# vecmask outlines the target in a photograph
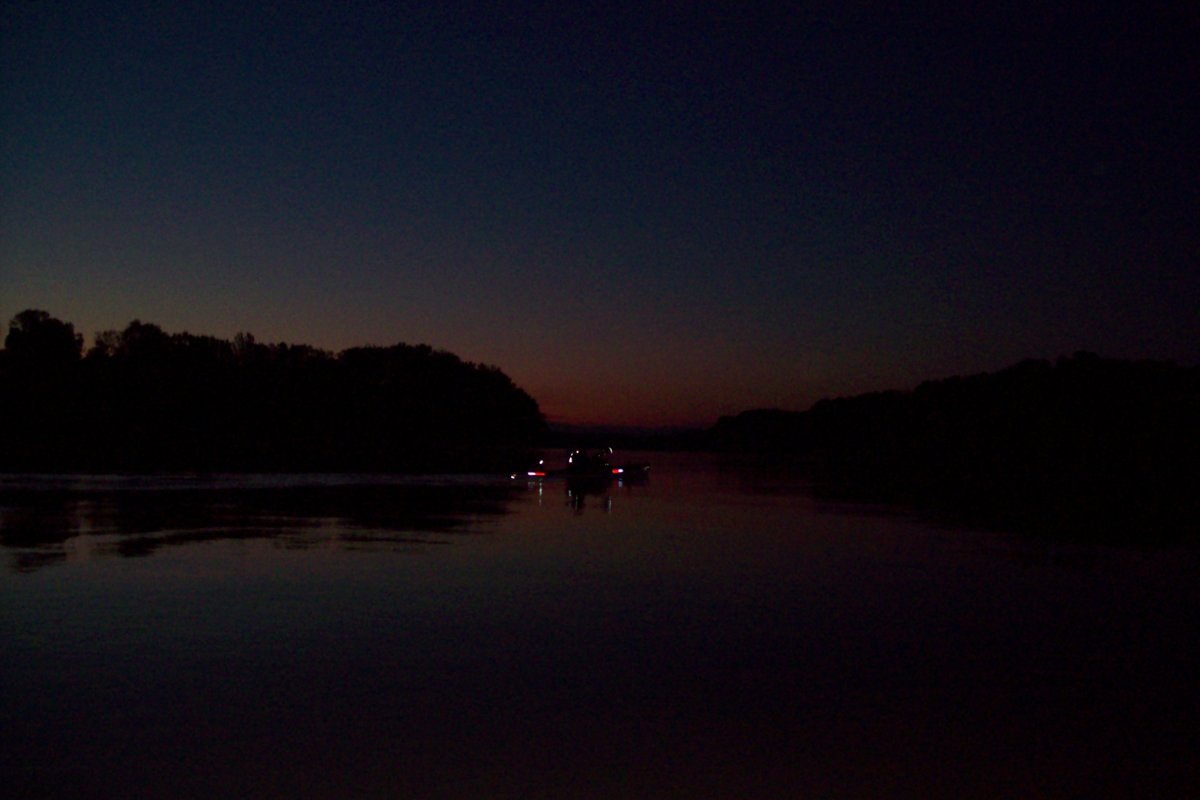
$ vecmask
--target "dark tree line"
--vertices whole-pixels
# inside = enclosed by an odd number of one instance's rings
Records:
[[[718,450],[787,451],[826,489],[875,499],[910,501],[1003,523],[1146,538],[1197,532],[1200,516],[1200,368],[1148,361],[1130,362],[1081,353],[1055,361],[1029,360],[999,372],[927,382],[910,391],[883,392],[821,401],[805,412],[762,410],[722,419],[709,433]]]
[[[533,444],[546,427],[536,402],[498,368],[470,363],[425,345],[351,348],[335,355],[306,345],[263,344],[243,332],[231,341],[185,333],[169,334],[156,325],[133,320],[124,330],[100,332],[87,352],[73,326],[42,311],[27,310],[13,318],[0,355],[0,418],[5,440],[0,451],[0,469],[11,471],[151,471],[174,470],[394,471],[501,469],[524,447]]]

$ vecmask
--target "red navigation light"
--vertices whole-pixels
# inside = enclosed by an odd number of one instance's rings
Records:
[[[527,474],[532,477],[544,477],[546,473],[539,471],[529,471]]]
[[[612,474],[616,475],[618,474],[622,474],[624,470],[621,468],[613,468],[612,470]]]

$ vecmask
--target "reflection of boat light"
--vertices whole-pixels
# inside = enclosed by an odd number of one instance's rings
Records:
[[[605,513],[611,512],[613,500],[609,492],[612,481],[607,477],[587,478],[567,477],[566,482],[566,490],[567,504],[578,514],[584,511],[589,496],[597,498],[603,502],[603,509]]]

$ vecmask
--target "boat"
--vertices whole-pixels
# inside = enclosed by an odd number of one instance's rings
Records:
[[[524,477],[538,479],[597,480],[610,480],[617,479],[634,481],[647,479],[649,472],[649,464],[641,463],[612,464],[610,460],[613,451],[611,447],[592,452],[585,449],[575,449],[568,454],[566,467],[556,469],[547,469],[543,460],[539,460],[537,465],[527,470]],[[519,474],[514,473],[511,478],[518,478]]]

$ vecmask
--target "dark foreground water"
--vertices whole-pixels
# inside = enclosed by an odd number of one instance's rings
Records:
[[[942,528],[883,509],[823,505],[776,472],[699,457],[655,455],[651,482],[568,494],[566,486],[480,479],[367,481],[329,476],[274,478],[0,478],[0,794],[13,797],[688,798],[895,797],[1200,797],[1200,556],[1194,548],[1148,549],[1059,544],[1000,533]]]

